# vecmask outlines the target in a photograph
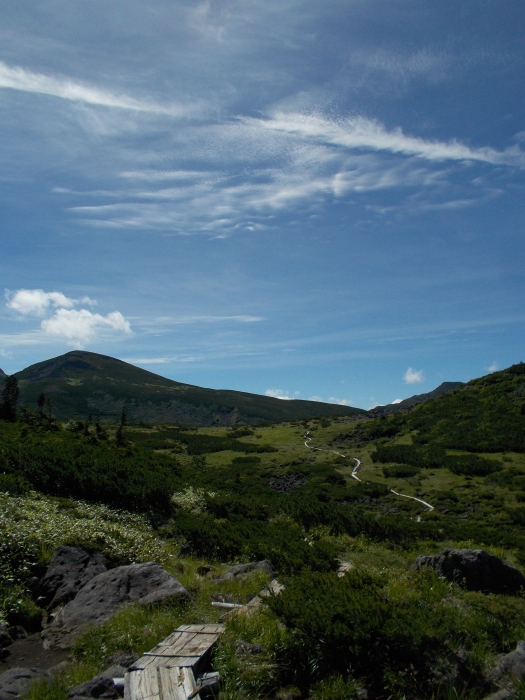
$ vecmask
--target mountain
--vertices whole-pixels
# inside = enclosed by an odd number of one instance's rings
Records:
[[[431,392],[412,396],[399,402],[382,406],[377,406],[370,410],[370,414],[384,414],[393,413],[405,409],[411,408],[430,399],[436,398],[465,384],[461,382],[444,382]]]
[[[260,395],[228,390],[207,389],[174,381],[111,357],[84,351],[72,351],[58,357],[35,364],[17,373],[20,389],[20,405],[35,409],[38,396],[42,393],[52,401],[52,413],[59,419],[99,417],[104,422],[118,422],[123,406],[131,423],[179,423],[197,426],[229,425],[241,422],[252,424],[300,419],[313,416],[321,417],[365,413],[361,409],[317,402],[300,400],[286,401]]]
[[[0,368],[0,377],[3,377],[7,376],[4,371]]]

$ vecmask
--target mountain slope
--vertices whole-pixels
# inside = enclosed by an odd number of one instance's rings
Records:
[[[455,389],[423,403],[404,413],[394,413],[388,416],[381,415],[367,425],[366,433],[371,437],[392,437],[398,434],[411,432],[414,443],[437,446],[441,448],[483,453],[511,451],[525,453],[525,363],[519,363],[508,368],[473,380]]]
[[[276,422],[314,416],[326,416],[361,413],[361,409],[309,401],[288,401],[237,391],[208,389],[177,382],[110,357],[83,351],[73,351],[61,356],[36,364],[16,373],[20,387],[20,405],[35,409],[37,397],[42,393],[52,401],[52,411],[59,419],[95,417],[99,416],[103,422],[117,422],[124,406],[129,422],[162,423],[181,423],[199,426],[228,425],[240,422],[255,424],[265,421]]]
[[[405,409],[411,408],[430,399],[435,398],[454,389],[465,385],[461,382],[444,382],[431,392],[413,396],[399,402],[382,406],[377,406],[369,412],[373,414],[378,413],[384,414],[393,413]]]

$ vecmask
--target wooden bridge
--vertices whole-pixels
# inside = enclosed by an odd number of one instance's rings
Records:
[[[206,625],[182,625],[153,649],[142,656],[127,672],[124,679],[124,700],[186,700],[191,699],[200,700],[199,692],[208,684],[210,674],[206,674],[201,682],[197,681],[196,673],[206,662],[211,649],[225,628],[223,624],[208,624]]]
[[[202,625],[182,625],[150,651],[146,653],[130,667],[124,678],[124,700],[200,700],[199,691],[218,681],[218,673],[212,673],[197,675],[207,662],[212,648],[226,628],[223,624],[206,624]],[[273,580],[254,598],[248,604],[211,603],[229,610],[220,619],[226,621],[233,616],[240,614],[251,615],[258,611],[264,597],[279,594],[283,587],[277,580]]]

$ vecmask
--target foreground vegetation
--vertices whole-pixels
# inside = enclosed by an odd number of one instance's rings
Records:
[[[113,564],[154,559],[177,576],[192,594],[193,605],[126,609],[113,620],[76,641],[73,663],[51,687],[33,688],[33,700],[65,698],[67,689],[106,668],[115,652],[142,653],[182,623],[216,621],[219,614],[210,601],[219,592],[243,603],[262,588],[266,580],[261,572],[220,584],[198,574],[199,564],[213,564],[218,574],[227,562],[269,558],[286,588],[253,617],[231,620],[212,661],[221,674],[223,698],[308,698],[312,700],[357,698],[364,687],[376,698],[482,698],[492,690],[485,676],[498,654],[510,651],[525,634],[525,596],[485,595],[410,568],[418,553],[435,553],[446,547],[483,547],[518,568],[525,563],[524,365],[476,381],[403,414],[371,420],[366,417],[324,418],[272,426],[194,429],[174,425],[101,427],[82,420],[60,425],[43,411],[19,415],[15,422],[0,422],[0,530],[1,536],[0,601],[5,619],[36,629],[41,611],[31,592],[31,579],[41,574],[55,545],[71,542],[102,550]],[[421,498],[436,508],[430,513],[420,502],[396,496],[392,491]],[[243,653],[240,641],[262,645],[257,654]],[[340,578],[336,573],[340,560],[351,562],[353,568]],[[351,477],[355,457],[361,460],[360,483]],[[304,444],[305,430],[310,430],[312,445],[327,451],[310,451]]]

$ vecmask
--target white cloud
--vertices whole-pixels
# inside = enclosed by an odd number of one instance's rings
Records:
[[[350,404],[349,400],[345,399],[341,399],[336,397],[330,397],[327,402],[330,403],[345,406],[351,405]]]
[[[67,339],[69,346],[82,347],[88,342],[92,340],[102,331],[109,330],[127,333],[131,332],[130,324],[119,311],[115,311],[104,316],[84,308],[78,309],[72,308],[78,304],[94,306],[98,303],[86,295],[80,299],[72,299],[60,292],[46,292],[41,289],[21,289],[14,292],[6,291],[7,307],[24,316],[44,316],[49,313],[50,307],[54,307],[54,312],[50,317],[42,320],[40,327],[45,335]],[[34,342],[38,342],[38,338],[31,336]]]
[[[41,328],[46,334],[67,339],[69,346],[82,347],[87,343],[95,338],[100,331],[106,329],[128,333],[132,332],[129,323],[119,311],[112,312],[104,316],[93,313],[85,309],[71,309],[59,308],[51,318],[42,321]]]
[[[449,142],[431,141],[406,135],[399,126],[389,132],[380,122],[362,117],[351,118],[337,122],[319,116],[297,113],[276,112],[269,120],[256,120],[266,129],[279,131],[318,141],[351,149],[362,149],[387,152],[420,157],[430,161],[456,160],[460,161],[471,160],[510,166],[525,167],[525,153],[516,145],[501,151],[488,147],[472,148],[454,140]]]
[[[145,112],[176,117],[185,117],[202,110],[202,104],[162,106],[154,102],[143,101],[124,95],[118,95],[102,89],[85,85],[64,77],[55,77],[33,72],[17,66],[11,67],[0,60],[0,88],[7,88],[32,93],[48,95],[72,101],[107,107]]]
[[[408,384],[422,383],[425,379],[425,376],[423,370],[417,371],[410,367],[409,367],[404,375],[404,381]]]
[[[267,389],[265,392],[265,396],[266,396],[283,400],[295,400],[289,396],[289,392],[286,392],[280,389]]]
[[[398,404],[402,402],[402,399],[396,399],[391,402],[393,404]]]
[[[495,361],[488,367],[488,371],[491,373],[498,371],[499,367],[497,362]]]
[[[56,308],[72,308],[76,301],[67,297],[63,294],[59,292],[46,292],[41,289],[20,289],[12,294],[7,290],[5,295],[8,300],[7,307],[23,315],[29,315],[44,316],[50,305]]]

